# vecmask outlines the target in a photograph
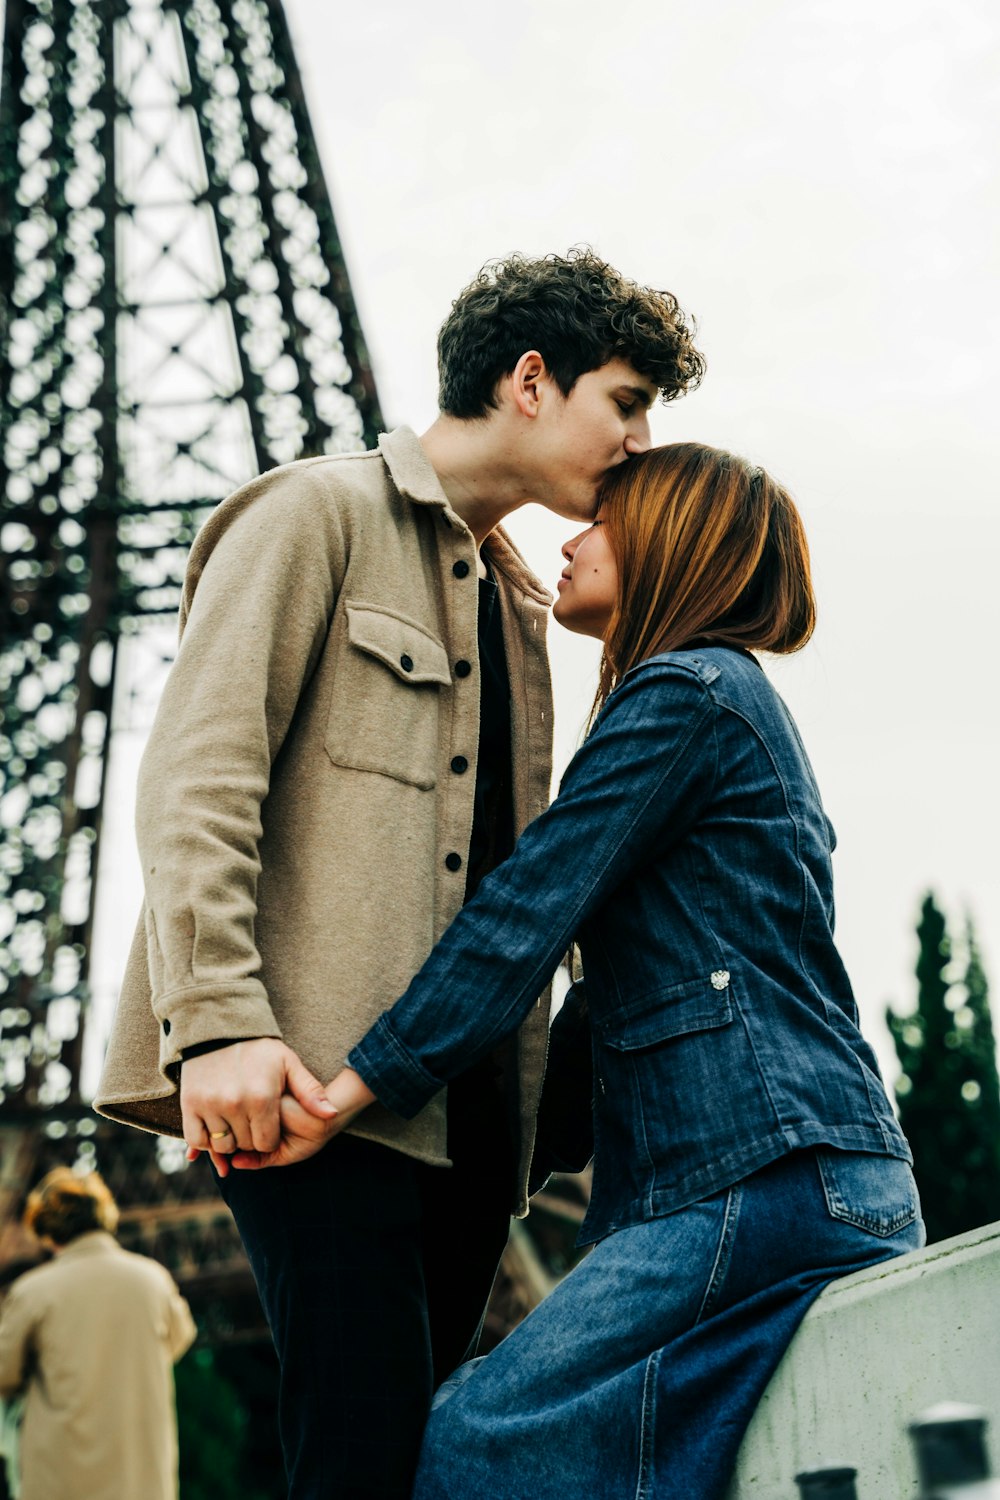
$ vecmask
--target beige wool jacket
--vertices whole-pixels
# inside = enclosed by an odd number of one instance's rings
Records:
[[[217,1038],[281,1037],[323,1082],[332,1078],[357,1040],[397,998],[462,905],[472,822],[479,728],[478,587],[473,534],[453,511],[415,435],[404,427],[380,439],[378,452],[307,459],[267,473],[223,502],[199,533],[190,558],[182,600],[180,646],[141,765],[136,831],[145,885],[144,915],[130,956],[95,1107],[112,1118],[162,1133],[181,1134],[177,1074],[184,1049]],[[484,544],[498,585],[511,694],[514,822],[518,833],[548,802],[551,768],[551,695],[544,638],[550,598],[499,529]],[[541,1000],[518,1036],[512,1115],[520,1120],[520,1184],[514,1208],[522,1212],[547,1043],[548,1004]],[[431,1163],[447,1163],[444,1093],[409,1123],[373,1105],[351,1130]]]
[[[11,1288],[0,1316],[0,1392],[5,1398],[23,1390],[25,1402],[20,1451],[23,1500],[176,1500],[178,1461],[172,1366],[193,1342],[196,1330],[187,1306],[166,1269],[150,1259],[123,1250],[109,1233],[94,1231],[78,1236],[49,1263],[24,1274]]]

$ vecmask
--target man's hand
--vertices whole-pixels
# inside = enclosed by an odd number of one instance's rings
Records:
[[[180,1090],[184,1136],[188,1146],[188,1158],[193,1160],[201,1150],[209,1151],[217,1171],[224,1177],[229,1171],[229,1157],[240,1151],[273,1155],[281,1145],[283,1130],[280,1107],[283,1096],[292,1099],[306,1116],[326,1124],[337,1114],[323,1087],[291,1049],[278,1039],[262,1038],[234,1043],[182,1062]]]
[[[335,1112],[323,1120],[304,1109],[298,1099],[286,1093],[280,1103],[281,1141],[274,1151],[262,1153],[238,1151],[232,1156],[232,1164],[236,1169],[253,1170],[265,1167],[290,1165],[304,1160],[318,1151],[374,1100],[375,1096],[353,1069],[343,1069],[326,1089],[325,1094]]]

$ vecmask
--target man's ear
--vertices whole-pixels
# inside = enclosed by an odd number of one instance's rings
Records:
[[[530,418],[536,417],[541,404],[543,389],[552,381],[545,362],[538,350],[530,350],[522,354],[508,379],[510,396],[517,410],[522,414]]]

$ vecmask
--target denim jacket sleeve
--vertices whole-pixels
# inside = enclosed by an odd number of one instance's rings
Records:
[[[608,700],[587,740],[570,763],[555,802],[523,832],[512,855],[484,881],[474,899],[458,914],[398,1002],[377,1021],[346,1059],[387,1107],[406,1118],[413,1117],[446,1082],[489,1052],[527,1016],[581,923],[600,906],[625,878],[690,827],[713,790],[717,761],[714,702],[696,669],[656,658],[629,673]]]

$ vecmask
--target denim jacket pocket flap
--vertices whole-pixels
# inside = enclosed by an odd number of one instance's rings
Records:
[[[639,1008],[603,1018],[598,1027],[604,1044],[618,1051],[630,1051],[654,1046],[675,1037],[723,1026],[733,1021],[733,1009],[728,985],[722,990],[714,987],[708,976],[679,985],[671,986],[656,994],[644,996]]]
[[[401,681],[411,684],[430,683],[449,684],[451,680],[447,654],[442,642],[418,625],[382,608],[360,604],[347,604],[348,638],[353,646],[383,662]]]

